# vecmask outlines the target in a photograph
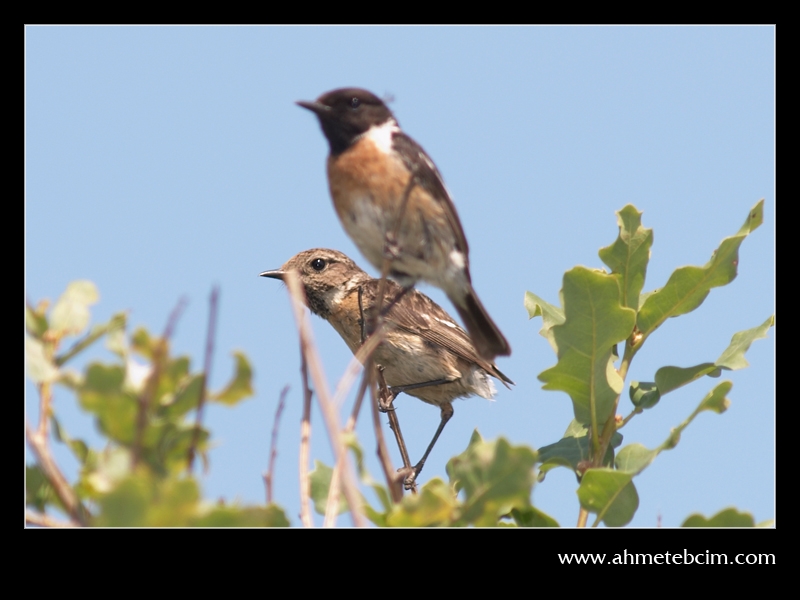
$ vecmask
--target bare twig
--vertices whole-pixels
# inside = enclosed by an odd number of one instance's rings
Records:
[[[622,421],[617,427],[616,430],[623,428],[635,415],[643,413],[643,409],[640,407],[635,407]]]
[[[338,384],[334,395],[333,402],[337,407],[341,405],[349,392],[352,385],[360,372],[363,368],[364,363],[369,359],[374,351],[386,336],[385,328],[380,327],[365,341],[351,360]]]
[[[378,418],[378,426],[376,430],[377,448],[377,453],[380,460],[393,501],[399,502],[402,497],[402,484],[399,489],[399,498],[396,492],[398,477],[391,464],[391,460],[383,439],[380,423]],[[385,322],[382,306],[386,287],[386,280],[392,261],[387,255],[384,260],[381,278],[379,283],[377,301],[375,309],[375,316],[376,322],[374,328],[376,333],[384,330]],[[390,426],[394,432],[398,446],[405,462],[407,462],[407,451],[401,435],[399,435],[399,421],[394,411],[389,411]],[[365,360],[365,378],[377,368],[373,360],[372,350]],[[374,385],[370,385],[370,390],[373,403],[373,419],[376,419],[377,401]],[[404,209],[408,194],[413,186],[408,186],[402,207]],[[408,290],[404,288],[398,297],[390,303],[389,306]],[[366,341],[370,342],[376,336],[374,332]],[[362,320],[366,321],[366,317],[362,309]],[[399,218],[395,230],[399,230]]]
[[[67,513],[77,525],[86,525],[86,511],[81,505],[76,495],[57,465],[51,453],[48,442],[52,400],[52,390],[50,382],[42,382],[38,387],[40,397],[38,430],[34,431],[26,421],[26,439],[46,477],[62,504]],[[54,340],[54,353],[59,340]]]
[[[386,290],[386,281],[393,259],[390,255],[390,246],[396,241],[410,194],[416,184],[416,178],[413,173],[405,188],[393,230],[387,234],[383,265],[378,290],[373,323],[368,328],[367,319],[362,302],[362,288],[359,288],[359,307],[362,326],[361,346],[338,383],[334,400],[337,407],[341,403],[352,385],[360,365],[364,365],[363,379],[350,417],[345,430],[348,434],[353,431],[367,387],[369,387],[373,404],[373,414],[377,405],[372,376],[374,367],[373,354],[375,350],[385,337],[385,321],[382,314],[384,297]],[[398,503],[402,498],[403,488],[394,472],[382,433],[378,418],[376,432],[379,456],[393,501]],[[338,508],[338,499],[341,465],[338,459],[332,474],[326,506],[326,512],[323,527],[331,527],[335,524]],[[392,413],[390,417],[390,425],[395,434],[404,462],[409,465],[406,448],[400,433],[398,417]],[[408,290],[404,289],[386,308],[390,307]],[[365,335],[367,329],[371,330],[369,336]]]
[[[172,337],[174,329],[181,314],[188,304],[188,300],[185,296],[180,298],[176,306],[170,315],[162,335],[162,340],[167,341]]]
[[[311,514],[310,489],[310,483],[308,466],[310,451],[310,444],[311,422],[310,424],[312,392],[308,384],[308,370],[305,356],[301,351],[301,369],[304,394],[303,411],[301,426],[301,436],[299,458],[300,497],[301,501],[300,512],[301,521],[305,527],[313,527],[313,520]]]
[[[218,308],[219,286],[214,286],[209,301],[209,317],[204,360],[204,368],[196,416],[196,421],[191,443],[188,453],[188,472],[192,474],[195,454],[201,428],[203,413],[207,391],[207,385],[210,377],[210,373],[215,337],[216,324]]]
[[[367,388],[368,381],[367,377],[363,377],[357,393],[355,402],[350,416],[346,425],[345,430],[348,434],[354,431],[356,422],[362,405],[364,396]]]
[[[366,340],[363,325],[367,321],[361,302],[361,289],[359,289],[359,306],[362,325],[362,345],[352,359],[339,382],[334,398],[334,402],[338,407],[346,396],[356,376],[364,363],[374,364],[372,360],[372,354],[386,336],[385,320],[380,320],[374,332]],[[338,462],[333,469],[326,506],[331,508],[326,513],[324,527],[331,527],[335,524],[336,512],[333,508],[338,507],[340,471],[340,466]],[[368,381],[365,370],[351,414],[345,427],[345,433],[351,433],[354,429],[367,387]],[[394,477],[387,477],[387,486],[392,489]],[[398,443],[401,447],[401,454],[405,452],[405,447],[401,436]],[[395,436],[399,431],[399,423],[397,423],[398,428]],[[393,421],[397,422],[396,414]]]
[[[340,490],[341,466],[337,461],[332,472],[328,495],[326,502],[326,513],[324,518],[323,527],[333,527],[336,521]],[[363,401],[368,382],[367,376],[363,376],[350,416],[345,427],[345,433],[349,434],[353,432]],[[347,376],[348,368],[343,379]],[[342,380],[338,388],[342,387]]]
[[[285,400],[289,390],[288,385],[283,388],[281,392],[277,409],[275,415],[273,427],[271,435],[270,453],[268,467],[263,476],[266,492],[266,500],[267,504],[271,503],[273,498],[272,491],[272,484],[274,472],[274,466],[277,455],[277,438],[279,427],[280,418],[285,404]]]
[[[367,525],[362,512],[361,500],[351,466],[346,457],[346,449],[343,441],[337,413],[331,399],[322,367],[313,339],[304,308],[303,293],[297,274],[290,270],[285,275],[286,284],[293,301],[293,309],[301,343],[301,351],[304,355],[307,362],[309,372],[315,388],[332,447],[337,463],[342,461],[343,467],[343,492],[348,503],[354,524],[359,527]]]
[[[152,360],[152,368],[143,392],[138,398],[138,409],[136,427],[136,433],[132,455],[132,463],[135,468],[141,457],[144,430],[147,422],[147,412],[157,388],[163,366],[163,361],[167,350],[166,346],[172,334],[177,321],[188,302],[186,298],[182,296],[170,315],[161,338],[155,345]]]
[[[74,343],[67,351],[60,355],[54,357],[54,361],[57,366],[61,366],[80,352],[92,344],[100,338],[113,330],[124,325],[125,321],[125,314],[123,313],[114,316],[108,323],[101,325],[94,326],[90,332],[86,334],[83,338]]]
[[[47,437],[38,431],[34,432],[26,422],[26,439],[44,473],[67,513],[78,525],[86,525],[85,513],[78,500],[73,490],[57,466],[51,454],[47,441]]]
[[[26,524],[34,525],[42,527],[62,528],[79,527],[78,523],[71,521],[60,521],[49,516],[49,515],[26,510]]]
[[[610,416],[604,425],[596,451],[593,457],[593,466],[598,467],[602,466],[602,461],[611,442],[611,439],[614,433],[626,425],[633,416],[642,412],[642,408],[638,407],[627,417],[618,422],[616,419],[616,412],[619,405],[620,396],[619,393],[616,397],[613,409]],[[634,347],[632,340],[635,334],[625,342],[625,348],[618,372],[623,381],[625,379],[632,360],[638,350],[641,346],[641,341]]]
[[[393,230],[386,234],[384,258],[381,273],[381,281],[379,282],[376,311],[378,320],[380,320],[387,278],[394,260],[394,253],[400,252],[400,248],[390,248],[394,244],[399,244],[398,238],[402,222],[411,192],[416,184],[416,173],[414,168],[410,176],[401,200]]]
[[[398,244],[398,238],[402,222],[411,193],[416,184],[416,172],[412,171],[404,191],[397,214],[393,230],[387,233],[386,240],[386,245],[377,296],[377,304],[375,310],[376,319],[375,330],[381,330],[384,326],[383,303],[387,282],[387,278],[394,260],[394,252],[401,252],[399,248],[391,249],[391,244]],[[377,413],[378,404],[374,386],[370,387],[373,403],[373,421],[376,426],[376,435],[378,442],[378,447],[377,451],[393,498],[397,502],[395,489],[405,475],[398,476],[394,470],[380,429],[380,422]],[[404,463],[404,467],[411,465],[399,427],[399,421],[394,411],[389,411],[390,426],[394,432]],[[387,312],[409,290],[411,286],[403,288],[399,294],[387,305]],[[370,354],[366,366],[371,381],[373,365],[372,354]],[[380,377],[384,390],[388,389],[381,373]],[[402,498],[402,483],[398,493]]]
[[[402,498],[403,491],[402,482],[402,475],[400,481],[391,464],[380,426],[379,419],[373,423],[376,427],[376,437],[378,449],[377,453],[386,478],[388,488],[393,502],[398,503]],[[332,473],[326,505],[326,511],[322,527],[331,527],[335,526],[338,511],[341,470],[341,465],[337,462]],[[365,370],[352,412],[345,429],[345,433],[351,433],[354,428],[362,403],[365,392],[369,387],[373,408],[373,418],[375,419],[376,408],[375,383]]]
[[[52,391],[50,382],[43,382],[38,385],[40,399],[39,422],[37,434],[41,436],[42,439],[46,440],[49,435],[49,426],[51,413],[52,397]]]

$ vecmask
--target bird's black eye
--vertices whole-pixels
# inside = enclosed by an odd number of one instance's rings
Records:
[[[316,271],[320,272],[321,271],[325,268],[327,264],[325,260],[320,258],[315,258],[317,259],[312,260],[310,264],[312,268]]]
[[[359,107],[361,103],[360,99],[357,97],[353,97],[350,101],[350,108],[355,109]]]

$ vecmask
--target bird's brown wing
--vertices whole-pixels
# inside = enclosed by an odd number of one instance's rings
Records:
[[[467,278],[469,279],[468,258],[468,244],[459,218],[454,205],[440,173],[432,160],[417,142],[402,132],[395,132],[392,137],[393,145],[407,167],[416,174],[417,181],[440,205],[454,233],[456,240],[457,249],[464,254]]]
[[[476,351],[467,332],[457,324],[447,312],[426,295],[416,290],[410,290],[391,309],[386,317],[386,322],[395,329],[419,336],[424,340],[439,346],[468,362],[476,364],[490,374],[507,384],[514,384],[496,366],[480,356]],[[372,280],[364,284],[363,291],[366,306],[374,307],[380,280]],[[383,307],[387,306],[401,291],[401,287],[388,280]]]

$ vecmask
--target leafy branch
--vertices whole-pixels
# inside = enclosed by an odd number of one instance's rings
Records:
[[[129,337],[125,334],[126,320],[124,312],[114,316],[108,323],[98,325],[61,355],[57,352],[65,338],[81,335],[89,326],[89,307],[100,298],[93,283],[82,281],[71,283],[50,311],[48,302],[26,306],[26,353],[28,374],[39,390],[39,426],[35,429],[26,423],[26,438],[37,462],[26,468],[26,522],[38,526],[222,526],[289,525],[282,510],[271,504],[260,508],[202,502],[198,483],[192,478],[190,463],[196,451],[205,461],[211,433],[203,427],[199,415],[210,359],[209,351],[204,372],[192,373],[188,356],[171,357],[168,345],[184,304],[183,300],[172,313],[161,337],[153,337],[141,327]],[[53,385],[75,393],[80,407],[94,418],[97,428],[107,441],[102,449],[91,448],[84,440],[71,438],[52,410]],[[221,391],[208,394],[207,400],[230,407],[252,394],[250,365],[243,353],[236,353],[233,378]],[[66,364],[103,338],[116,358],[116,363],[91,362],[82,374],[65,369]],[[70,483],[53,459],[50,445],[52,441],[65,444],[79,462],[80,471],[76,481]],[[68,515],[66,522],[47,513],[51,509]],[[213,328],[210,329],[207,348],[213,347]],[[194,422],[188,418],[194,412]]]
[[[745,238],[763,223],[763,199],[749,211],[745,222],[736,234],[723,240],[706,265],[677,268],[662,288],[643,293],[653,236],[652,230],[641,226],[641,213],[629,204],[618,212],[619,235],[613,243],[598,252],[610,272],[577,267],[564,274],[560,308],[527,291],[524,302],[530,317],[542,316],[541,332],[556,353],[559,362],[539,375],[543,389],[565,391],[571,399],[575,420],[561,440],[539,449],[541,479],[550,468],[561,466],[573,469],[580,482],[578,493],[581,508],[577,525],[586,526],[589,512],[597,514],[593,525],[619,526],[630,522],[638,506],[638,497],[632,478],[642,472],[662,451],[675,448],[682,432],[699,413],[707,409],[719,413],[727,409],[731,381],[718,384],[685,421],[673,429],[663,444],[651,451],[639,444],[627,445],[614,454],[622,439],[618,431],[629,424],[635,416],[655,406],[663,395],[706,376],[718,378],[723,370],[735,370],[748,366],[744,355],[754,340],[765,338],[775,319],[771,315],[761,325],[735,334],[730,344],[717,360],[689,367],[664,366],[656,371],[653,381],[631,381],[628,393],[634,408],[626,418],[616,414],[632,361],[650,336],[669,319],[697,310],[713,288],[731,283],[738,273],[739,249]],[[621,359],[617,349],[618,343],[624,343]]]

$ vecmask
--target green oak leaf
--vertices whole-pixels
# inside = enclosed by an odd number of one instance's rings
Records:
[[[546,338],[555,352],[558,353],[558,348],[554,337],[552,333],[552,327],[563,323],[565,319],[563,311],[559,308],[546,302],[538,296],[530,292],[525,292],[524,304],[529,314],[529,318],[533,318],[537,316],[542,316],[543,323],[539,333]]]
[[[688,517],[681,526],[684,527],[755,527],[755,522],[752,514],[745,512],[740,512],[734,508],[730,508],[720,511],[708,519],[698,513],[693,514]]]
[[[233,377],[226,387],[221,391],[209,396],[210,400],[224,404],[229,406],[233,406],[243,399],[253,395],[252,382],[252,368],[246,356],[240,352],[234,352],[233,354],[236,361],[235,372]]]
[[[611,270],[612,274],[616,275],[620,278],[621,304],[626,307],[638,309],[639,305],[639,296],[644,284],[647,266],[650,258],[650,251],[653,241],[653,230],[641,226],[641,213],[633,205],[629,204],[616,213],[620,230],[618,238],[615,242],[599,251],[599,257]]]
[[[598,514],[594,526],[603,521],[608,527],[617,527],[626,525],[631,521],[639,505],[639,498],[632,480],[632,475],[606,468],[590,469],[585,472],[578,490],[578,495],[581,506],[590,512]]]
[[[539,468],[539,481],[543,481],[547,472],[555,467],[562,466],[573,470],[579,478],[583,473],[580,463],[590,460],[590,442],[588,434],[588,428],[573,419],[569,425],[562,439],[555,443],[544,446],[538,449],[538,460],[542,463]],[[614,463],[614,449],[621,444],[623,437],[619,432],[614,432],[602,464],[609,466]]]
[[[289,527],[290,523],[282,508],[274,504],[261,507],[215,506],[207,513],[191,521],[191,526],[200,527]]]
[[[719,413],[724,412],[731,402],[725,397],[732,387],[731,381],[723,381],[704,397],[693,413],[678,426],[672,429],[668,437],[660,446],[651,450],[640,444],[636,443],[630,444],[620,449],[616,456],[615,463],[617,470],[634,476],[640,473],[651,464],[656,457],[663,451],[672,449],[679,443],[682,432],[693,420],[699,413],[707,410]]]
[[[28,376],[33,382],[38,384],[51,382],[57,380],[60,374],[59,370],[53,361],[48,355],[45,349],[45,344],[41,341],[32,337],[25,336],[25,346],[26,368]]]
[[[692,266],[681,267],[672,273],[666,285],[657,292],[650,295],[641,307],[637,321],[638,328],[645,337],[662,324],[667,318],[674,317],[693,311],[702,304],[712,288],[728,284],[736,277],[739,263],[738,251],[743,240],[763,222],[763,198],[749,211],[746,221],[737,234],[724,239],[707,264],[702,267]]]
[[[26,302],[25,309],[25,317],[26,329],[29,334],[39,340],[49,328],[47,317],[45,313],[47,308],[47,302],[45,301],[35,308]]]
[[[774,316],[770,316],[765,322],[756,327],[735,333],[726,349],[714,363],[709,362],[685,368],[670,366],[659,368],[655,375],[655,382],[632,382],[629,392],[631,400],[635,406],[643,408],[651,408],[665,394],[706,376],[714,378],[720,376],[722,370],[738,370],[749,365],[744,355],[754,340],[766,338],[770,327],[774,326]]]
[[[68,285],[66,290],[58,300],[52,310],[50,316],[50,330],[60,336],[67,335],[75,335],[81,333],[88,325],[90,316],[89,307],[98,301],[99,295],[95,284],[87,280],[73,281]]]
[[[619,285],[616,277],[583,267],[576,267],[565,273],[561,295],[564,306],[565,320],[563,324],[553,326],[552,331],[558,350],[558,363],[540,374],[539,379],[545,383],[542,389],[566,391],[571,398],[576,419],[583,424],[602,425],[611,415],[624,383],[614,367],[614,350],[617,343],[628,338],[633,330],[636,316],[635,310],[621,306]]]
[[[435,477],[422,486],[417,495],[405,495],[400,504],[393,506],[386,516],[385,525],[391,527],[417,527],[448,526],[453,524],[457,517],[459,505],[457,497],[452,487],[439,478]]]
[[[753,341],[766,338],[769,328],[774,326],[775,322],[774,315],[770,315],[760,326],[738,332],[734,334],[728,347],[715,362],[715,365],[728,370],[737,370],[750,366],[744,356]]]
[[[461,509],[460,521],[464,524],[472,523],[478,526],[496,526],[499,517],[506,514],[513,508],[527,507],[534,479],[533,474],[533,467],[536,461],[536,452],[525,446],[512,446],[504,437],[490,442],[482,440],[476,430],[468,447],[463,453],[453,458],[447,463],[446,470],[456,491],[463,491],[465,496]]]
[[[315,460],[315,468],[309,473],[310,492],[310,496],[314,504],[315,511],[321,515],[325,515],[331,481],[333,472],[333,468],[326,465],[319,460]],[[341,514],[347,511],[348,507],[343,494],[339,494],[339,505],[336,514]]]
[[[515,508],[511,510],[511,515],[518,527],[559,527],[558,522],[547,514],[534,507],[531,506],[526,508],[520,509]]]

